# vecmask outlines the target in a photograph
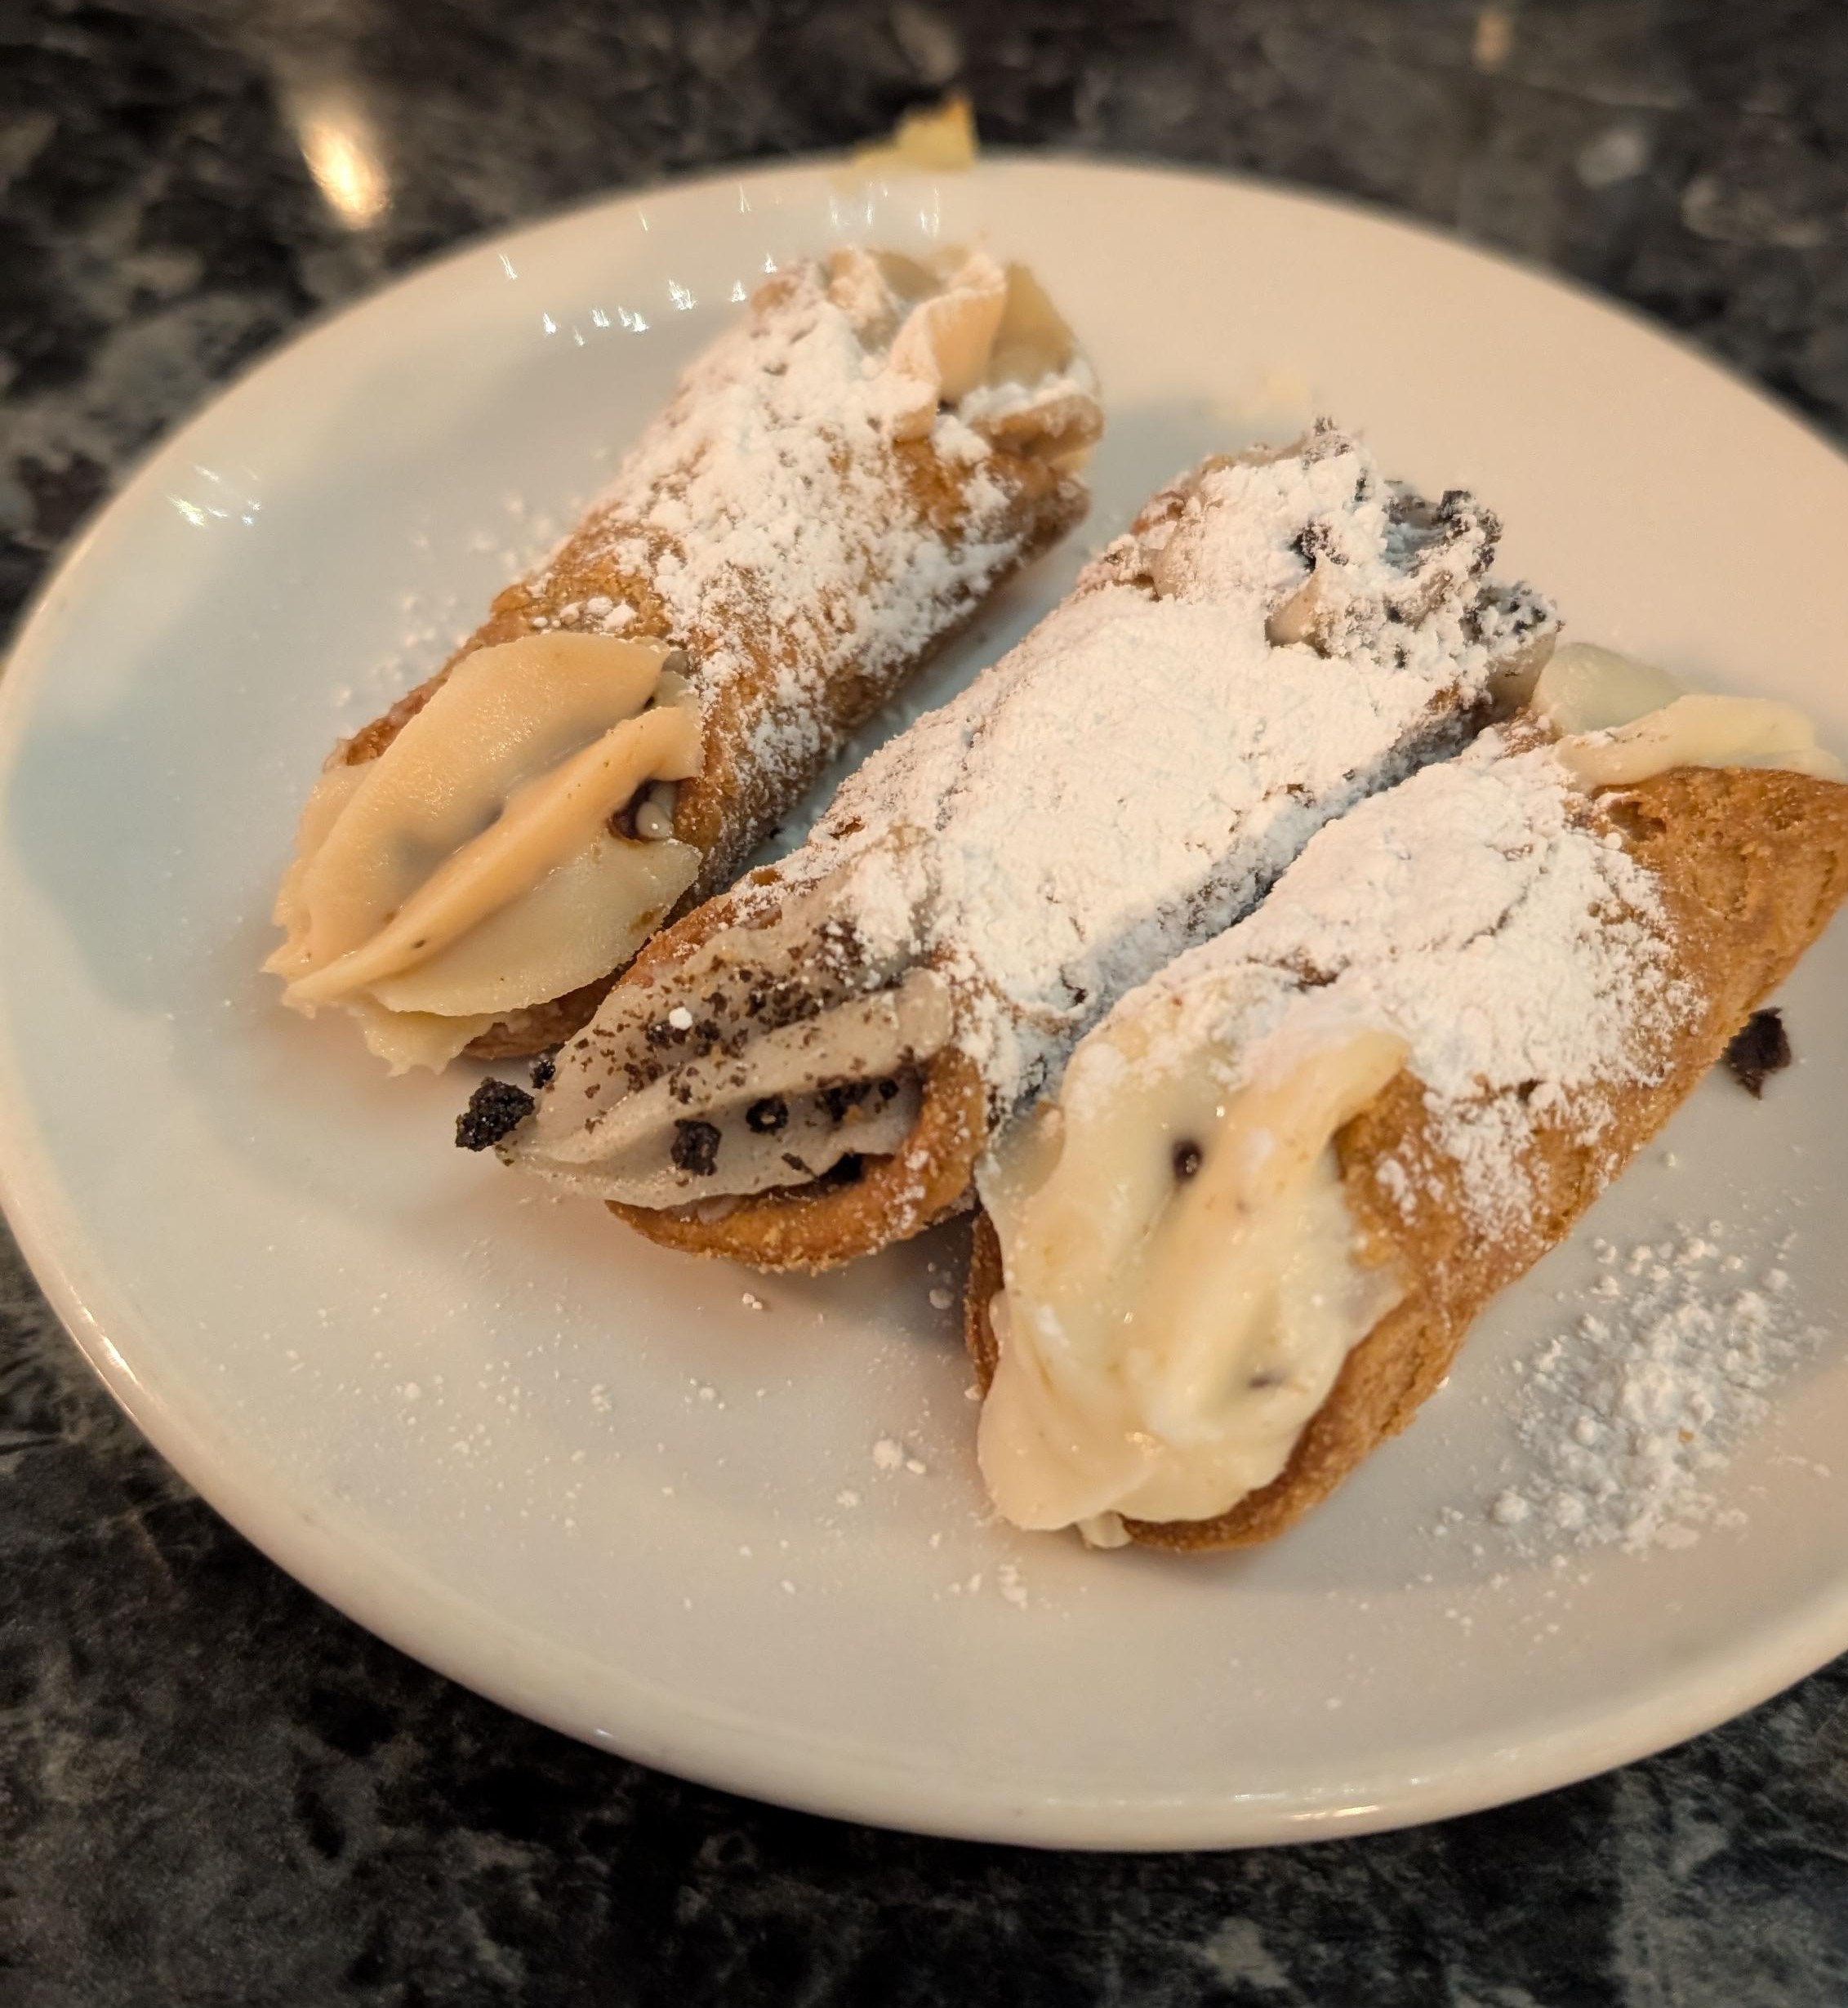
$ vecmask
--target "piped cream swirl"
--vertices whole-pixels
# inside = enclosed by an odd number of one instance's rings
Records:
[[[371,1044],[394,1064],[441,1065],[509,1011],[565,995],[624,963],[694,879],[700,853],[670,836],[652,841],[620,833],[614,821],[656,784],[684,781],[700,771],[703,738],[682,659],[662,644],[562,633],[532,634],[469,654],[374,760],[330,766],[309,800],[274,914],[287,937],[265,966],[288,981],[283,1000],[304,1013],[338,1004],[358,1016]]]

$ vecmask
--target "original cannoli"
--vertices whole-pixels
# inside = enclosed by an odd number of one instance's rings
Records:
[[[1256,914],[1129,995],[1073,1053],[1059,1095],[1009,1129],[986,1161],[966,1324],[986,1396],[977,1436],[982,1471],[1000,1512],[1024,1528],[1081,1527],[1093,1540],[1209,1549],[1270,1539],[1318,1502],[1435,1390],[1483,1304],[1539,1258],[1663,1122],[1818,933],[1848,887],[1848,786],[1801,714],[1766,701],[1681,693],[1656,670],[1576,646],[1555,654],[1523,719],[1363,804],[1314,839]]]
[[[586,518],[534,574],[509,588],[445,668],[336,750],[308,804],[275,913],[287,939],[268,962],[296,1008],[344,1008],[392,1068],[541,1050],[584,1023],[614,973],[665,919],[725,884],[854,728],[968,621],[989,593],[1081,518],[1087,495],[1078,470],[1102,423],[1093,381],[1065,323],[1026,268],[958,251],[926,263],[847,250],[773,278],[688,374]]]
[[[1072,596],[955,702],[920,720],[847,782],[808,844],[657,937],[533,1094],[496,1084],[465,1118],[459,1140],[605,1200],[657,1241],[771,1267],[827,1268],[915,1232],[964,1204],[990,1132],[1055,1079],[1069,1048],[1127,989],[1249,909],[1317,827],[1365,795],[1465,741],[1498,704],[1524,692],[1552,643],[1551,614],[1529,594],[1491,584],[1495,519],[1460,491],[1432,503],[1383,479],[1360,443],[1325,423],[1294,447],[1214,459],[1154,499],[1133,529],[1087,568]]]

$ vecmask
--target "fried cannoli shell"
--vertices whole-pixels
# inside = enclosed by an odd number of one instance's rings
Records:
[[[435,673],[339,746],[332,764],[352,766],[377,759],[467,656],[530,634],[597,629],[585,611],[594,605],[634,609],[619,632],[625,641],[658,641],[687,652],[701,706],[703,760],[698,774],[676,786],[671,835],[701,854],[698,874],[670,915],[687,912],[727,884],[849,736],[962,633],[995,590],[1053,546],[1084,516],[1089,493],[1075,469],[1100,430],[1096,398],[1077,380],[1063,393],[1054,388],[1023,418],[1006,418],[985,429],[985,452],[976,461],[935,435],[888,439],[891,523],[912,528],[920,541],[953,546],[969,526],[978,483],[986,513],[973,530],[998,554],[978,577],[959,578],[925,639],[883,659],[866,654],[808,682],[802,717],[790,719],[789,673],[804,668],[801,639],[757,604],[787,581],[741,573],[728,589],[707,594],[693,625],[679,624],[656,585],[664,569],[685,561],[681,540],[647,519],[660,495],[624,490],[591,510],[541,570],[501,592],[485,621]],[[590,1021],[617,970],[565,995],[513,1010],[465,1049],[472,1057],[494,1059],[537,1053],[560,1043]],[[768,324],[792,309],[812,275],[795,271],[768,282],[752,299],[750,324]],[[847,608],[833,621],[831,604],[865,590],[866,580],[811,581],[813,626],[852,630]],[[670,438],[677,414],[700,391],[697,369],[654,429]],[[721,653],[728,666],[717,685],[701,685],[700,664]]]
[[[1678,1031],[1663,1079],[1632,1092],[1596,1139],[1575,1133],[1569,1122],[1537,1124],[1525,1166],[1535,1197],[1530,1215],[1504,1237],[1485,1236],[1470,1224],[1458,1166],[1436,1141],[1420,1080],[1405,1071],[1334,1138],[1344,1195],[1375,1252],[1405,1276],[1408,1294],[1351,1351],[1329,1395],[1305,1427],[1279,1477],[1217,1517],[1196,1521],[1123,1520],[1133,1542],[1183,1552],[1254,1546],[1282,1534],[1322,1500],[1386,1438],[1405,1428],[1446,1376],[1470,1325],[1493,1298],[1564,1239],[1581,1214],[1680,1106],[1763,998],[1785,978],[1848,893],[1848,786],[1780,770],[1681,768],[1614,794],[1611,811],[1630,855],[1654,875],[1672,925],[1677,968],[1701,995],[1702,1008]],[[999,1362],[990,1308],[1003,1283],[1000,1240],[985,1214],[977,1220],[965,1307],[965,1339],[985,1395]],[[1392,1162],[1410,1175],[1387,1190],[1379,1168]]]
[[[778,681],[786,665],[787,644],[773,628],[726,629],[724,646],[750,661],[706,711],[706,762],[700,776],[679,785],[673,835],[701,851],[704,864],[683,904],[689,909],[729,883],[784,810],[818,773],[834,749],[963,631],[988,596],[976,594],[925,650],[875,672],[862,668],[835,679],[824,705],[813,715],[816,755],[795,769],[753,756],[753,734],[777,708]],[[687,649],[696,661],[722,638],[700,632],[678,634],[648,580],[655,563],[675,554],[662,534],[594,511],[550,561],[542,592],[526,580],[506,588],[494,602],[488,618],[435,673],[344,744],[339,759],[351,765],[378,757],[468,654],[550,627],[559,611],[600,596],[636,608],[636,619],[621,630],[624,639],[665,641]],[[991,591],[1053,545],[1083,519],[1088,500],[1082,483],[1032,455],[997,446],[982,470],[1007,490],[1020,532],[1019,550],[994,577]],[[893,506],[937,532],[953,531],[964,513],[966,470],[946,464],[926,440],[896,441],[891,447],[902,474]],[[645,572],[621,569],[610,554],[617,542],[646,539],[653,561]]]
[[[875,675],[864,670],[838,679],[812,713],[813,756],[774,768],[753,755],[754,733],[775,708],[785,652],[773,630],[731,644],[750,661],[705,714],[704,763],[701,774],[678,786],[673,835],[702,852],[701,872],[679,904],[684,912],[724,886],[823,767],[836,747],[963,633],[984,602],[973,595],[955,620],[937,633],[928,648]],[[345,744],[341,758],[347,765],[377,757],[465,655],[538,630],[535,618],[597,595],[636,606],[639,617],[623,638],[670,641],[698,652],[706,635],[678,635],[643,575],[618,569],[608,555],[617,527],[593,516],[554,559],[542,597],[523,581],[501,594],[487,622],[432,676]],[[1083,518],[1087,503],[1083,487],[1030,456],[1000,450],[987,471],[1012,491],[1022,534],[1018,552],[995,575],[995,587],[1051,549]],[[618,973],[568,994],[515,1012],[465,1049],[470,1057],[487,1060],[535,1054],[561,1042],[588,1022]],[[893,449],[904,465],[906,505],[932,524],[954,523],[960,510],[957,483],[924,442],[900,442]]]

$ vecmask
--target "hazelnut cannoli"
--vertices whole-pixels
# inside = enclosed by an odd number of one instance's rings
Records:
[[[1073,595],[954,703],[921,719],[845,784],[808,845],[660,936],[562,1053],[537,1099],[497,1084],[470,1110],[458,1140],[605,1200],[652,1239],[770,1268],[827,1268],[915,1233],[962,1205],[990,1131],[1056,1079],[1069,1049],[1129,987],[1250,908],[1319,825],[1477,731],[1503,692],[1523,691],[1552,643],[1551,615],[1530,595],[1490,585],[1495,521],[1461,492],[1432,505],[1382,479],[1364,447],[1327,425],[1292,447],[1213,460],[1152,501],[1133,529],[1085,570]]]
[[[342,1006],[393,1069],[541,1050],[582,1025],[617,972],[664,920],[726,884],[853,730],[968,621],[990,592],[1079,521],[1088,500],[1078,470],[1102,423],[1093,381],[1066,326],[1026,268],[956,252],[929,264],[850,250],[775,278],[698,362],[587,517],[538,571],[501,594],[486,621],[439,673],[336,750],[309,800],[275,913],[288,938],[266,965],[288,982],[284,1000],[305,1011]]]
[[[1800,714],[1761,701],[1678,694],[1657,671],[1576,646],[1553,657],[1525,718],[1361,805],[1312,840],[1258,913],[1128,995],[1073,1053],[1058,1097],[1011,1129],[986,1160],[966,1325],[986,1396],[977,1440],[982,1474],[1003,1515],[1025,1528],[1081,1527],[1092,1539],[1204,1550],[1268,1540],[1317,1503],[1439,1385],[1476,1314],[1549,1248],[1662,1124],[1818,933],[1848,887],[1848,786]]]

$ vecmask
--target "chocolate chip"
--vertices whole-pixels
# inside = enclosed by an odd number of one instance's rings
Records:
[[[1791,1045],[1778,1008],[1769,1008],[1754,1012],[1725,1049],[1724,1061],[1734,1079],[1756,1098],[1761,1098],[1766,1078],[1791,1065],[1792,1056]]]
[[[516,1084],[492,1079],[482,1082],[474,1090],[463,1114],[456,1119],[455,1133],[457,1147],[478,1151],[497,1144],[533,1111],[537,1105],[532,1095]]]
[[[746,1118],[748,1128],[756,1134],[774,1134],[784,1129],[788,1120],[788,1105],[782,1097],[773,1096],[758,1100],[749,1106]]]
[[[834,1084],[819,1089],[817,1097],[831,1122],[838,1124],[844,1120],[849,1111],[858,1106],[872,1091],[872,1083],[860,1081]]]
[[[1200,1169],[1203,1161],[1203,1152],[1198,1143],[1186,1139],[1174,1146],[1172,1160],[1173,1173],[1178,1181],[1185,1182],[1193,1178]]]
[[[555,1057],[547,1053],[541,1056],[534,1062],[531,1071],[531,1082],[534,1089],[542,1089],[550,1084],[555,1075]]]
[[[710,1176],[715,1169],[722,1133],[715,1124],[697,1119],[677,1119],[675,1124],[675,1134],[670,1153],[672,1163],[679,1169],[694,1177]]]

